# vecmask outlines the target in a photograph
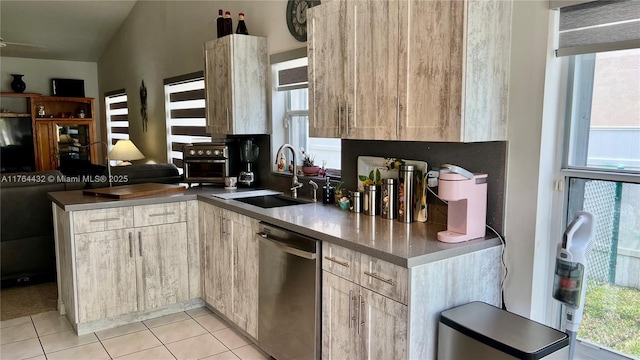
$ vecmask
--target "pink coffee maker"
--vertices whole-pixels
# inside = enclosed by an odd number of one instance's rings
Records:
[[[438,196],[442,199],[448,201],[448,210],[447,231],[437,232],[437,239],[442,242],[455,243],[483,237],[485,233],[487,198],[487,174],[474,174],[458,166],[443,163],[440,170],[438,188]]]

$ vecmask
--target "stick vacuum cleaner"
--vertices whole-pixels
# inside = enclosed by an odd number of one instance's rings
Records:
[[[582,319],[586,289],[587,262],[595,229],[595,218],[593,214],[584,211],[580,211],[575,213],[575,218],[568,226],[564,233],[563,238],[557,249],[553,290],[553,297],[563,304],[562,315],[567,333],[570,339],[569,360],[573,360],[577,332]]]

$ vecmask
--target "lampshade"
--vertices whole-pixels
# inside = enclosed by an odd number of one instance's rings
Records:
[[[129,160],[137,160],[145,158],[145,157],[133,143],[131,140],[118,140],[117,142],[109,154],[109,160],[120,160],[124,162],[117,165],[130,165]]]

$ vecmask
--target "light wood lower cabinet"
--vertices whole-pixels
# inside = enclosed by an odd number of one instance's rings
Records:
[[[161,204],[66,212],[54,205],[56,229],[56,244],[59,273],[60,304],[79,333],[83,333],[124,324],[128,318],[140,320],[158,314],[170,312],[172,306],[184,307],[192,299],[200,298],[200,253],[197,229],[197,201],[167,204]],[[192,271],[192,263],[196,266],[196,271]]]
[[[200,203],[201,229],[201,235],[204,245],[204,293],[206,302],[252,336],[257,338],[258,295],[258,242],[255,235],[258,230],[258,221],[234,212],[222,209],[206,203]]]

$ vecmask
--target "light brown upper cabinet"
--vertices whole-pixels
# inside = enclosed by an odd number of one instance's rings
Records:
[[[221,38],[206,42],[204,46],[205,64],[205,78],[207,121],[207,131],[211,134],[269,134],[268,123],[267,97],[268,63],[268,46],[266,38],[246,35],[229,35]]]
[[[354,139],[437,141],[476,141],[505,140],[506,133],[511,20],[511,2],[499,0],[437,1],[338,1],[321,4],[309,10],[309,38],[308,45],[309,67],[310,135],[317,137],[338,137]]]

